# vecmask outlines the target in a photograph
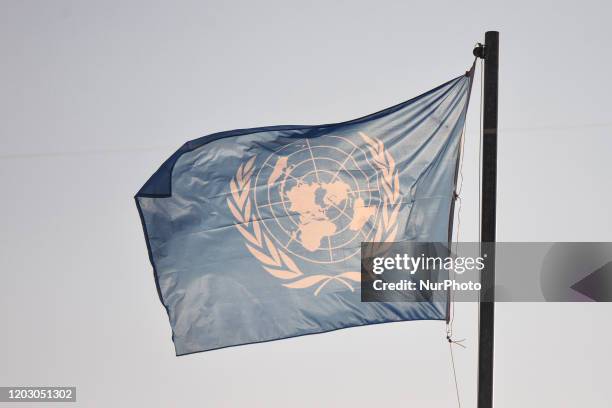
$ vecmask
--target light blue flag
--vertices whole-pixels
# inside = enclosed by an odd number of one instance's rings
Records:
[[[474,69],[416,98],[371,115],[343,123],[314,126],[279,126],[229,131],[210,135],[186,143],[158,169],[135,196],[142,223],[159,295],[168,313],[177,355],[317,333],[361,325],[410,320],[444,320],[447,316],[447,299],[408,303],[367,303],[360,300],[360,243],[371,241],[413,241],[448,242],[451,238],[455,186],[462,134]]]

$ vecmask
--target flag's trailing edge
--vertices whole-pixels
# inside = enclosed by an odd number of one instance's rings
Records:
[[[452,235],[452,219],[461,140],[473,76],[474,66],[469,72],[417,97],[368,116],[346,122],[314,126],[277,126],[219,132],[186,143],[161,165],[135,196],[159,296],[168,313],[177,355],[325,332],[355,326],[410,320],[446,320],[447,298],[415,303],[361,303],[360,298],[360,242],[365,241],[405,241],[449,242]]]

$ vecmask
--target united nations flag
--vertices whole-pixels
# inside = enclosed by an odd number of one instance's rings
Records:
[[[418,97],[366,117],[341,123],[316,126],[278,126],[229,131],[210,135],[186,143],[159,168],[135,196],[160,298],[168,313],[177,355],[328,331],[360,325],[419,319],[444,320],[447,314],[446,298],[416,303],[363,303],[360,296],[360,250],[362,242],[418,241],[445,242],[450,240],[454,195],[461,140],[473,74],[473,70]]]

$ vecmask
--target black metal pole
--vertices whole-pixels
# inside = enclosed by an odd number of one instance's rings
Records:
[[[484,269],[481,276],[480,326],[479,335],[478,388],[478,408],[491,408],[493,404],[494,343],[494,302],[495,268],[496,216],[497,142],[498,116],[498,70],[499,48],[499,33],[495,31],[488,31],[485,35],[485,42],[484,49],[480,48],[480,53],[479,57],[484,58],[483,111],[482,124],[483,128],[482,175],[481,234],[482,256],[486,256]]]

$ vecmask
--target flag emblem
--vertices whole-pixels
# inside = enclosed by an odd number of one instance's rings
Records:
[[[239,166],[229,185],[231,194],[227,199],[227,204],[236,221],[235,226],[244,239],[246,247],[266,272],[281,280],[283,286],[293,289],[314,288],[313,295],[318,296],[326,285],[334,281],[354,291],[354,283],[360,281],[360,271],[346,270],[335,273],[306,273],[297,265],[301,262],[320,264],[342,263],[360,255],[360,243],[364,241],[392,241],[396,238],[401,197],[395,161],[382,142],[360,132],[355,138],[332,135],[315,139],[304,139],[283,146],[269,154],[256,169],[256,156]]]

